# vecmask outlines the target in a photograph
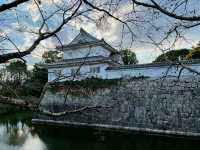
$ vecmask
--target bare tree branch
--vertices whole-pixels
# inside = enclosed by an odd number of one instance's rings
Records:
[[[0,55],[0,63],[4,63],[9,60],[15,58],[20,58],[25,56],[29,54],[38,46],[41,41],[51,37],[52,36],[53,36],[62,29],[63,26],[67,23],[75,16],[77,16],[76,14],[78,11],[82,3],[82,1],[80,1],[77,7],[70,16],[65,19],[63,19],[63,22],[54,30],[50,32],[47,32],[39,34],[39,37],[35,40],[31,46],[32,47],[30,47],[24,51],[19,53],[20,52],[15,52],[9,53],[2,55]],[[72,6],[72,7],[67,10],[73,9],[74,6]],[[79,15],[82,13],[77,14]],[[63,16],[64,18],[64,13]]]
[[[175,19],[189,21],[200,21],[200,16],[190,16],[192,17],[186,16],[178,15],[172,12],[170,12],[165,9],[153,0],[150,1],[154,4],[153,5],[148,3],[142,2],[140,2],[136,0],[132,0],[133,4],[140,5],[146,7],[155,9],[166,15]]]
[[[0,12],[2,12],[11,8],[16,7],[21,4],[26,2],[30,0],[15,0],[15,1],[5,4],[0,5]]]

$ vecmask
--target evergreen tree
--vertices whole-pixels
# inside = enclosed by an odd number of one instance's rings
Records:
[[[137,58],[135,53],[128,49],[124,50],[122,50],[122,59],[125,65],[133,64],[137,64],[138,62]]]

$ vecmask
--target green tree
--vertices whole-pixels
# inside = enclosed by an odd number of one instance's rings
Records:
[[[125,65],[133,64],[137,64],[138,62],[137,58],[135,53],[128,49],[124,50],[122,50],[122,59]]]
[[[198,42],[198,44],[190,50],[189,54],[185,57],[188,59],[200,59],[200,42]]]
[[[0,80],[1,84],[1,87],[0,94],[4,96],[15,97],[17,97],[23,94],[23,83],[28,79],[28,75],[27,66],[25,62],[20,60],[14,60],[10,62],[9,65],[4,68],[2,68],[0,72],[1,76]]]
[[[182,60],[186,59],[186,57],[189,53],[189,50],[187,49],[181,49],[179,50],[173,50],[169,51],[164,54],[162,54],[156,58],[154,62],[166,62],[167,60],[172,61],[178,61],[180,57],[181,61]]]
[[[36,65],[34,65],[34,69],[32,70],[30,74],[30,78],[24,83],[25,91],[26,95],[30,95],[34,96],[39,97],[43,88],[43,87],[48,80],[48,74],[47,69],[41,68]]]
[[[57,51],[46,51],[48,52],[44,52],[44,55],[43,53],[42,57],[45,63],[50,63],[55,62],[60,59],[61,59],[61,55],[60,57],[61,53]]]
[[[21,84],[23,80],[27,77],[27,67],[26,63],[20,60],[16,60],[11,62],[10,63],[6,68],[6,69],[10,74],[10,79],[8,80],[15,82],[16,84],[20,83]]]

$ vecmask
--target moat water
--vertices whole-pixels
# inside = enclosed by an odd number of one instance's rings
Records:
[[[17,113],[11,113],[0,115],[0,150],[200,150],[200,138],[190,139],[192,138],[183,138],[165,137],[131,133],[131,134],[107,132],[100,131],[96,130],[72,128],[68,128],[47,126],[36,126],[31,124],[31,118],[32,114],[29,112],[19,112]]]

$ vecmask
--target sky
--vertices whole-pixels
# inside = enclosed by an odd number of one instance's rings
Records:
[[[141,21],[134,24],[129,24],[135,35],[134,37],[134,41],[131,45],[131,38],[130,33],[126,27],[124,29],[122,24],[114,19],[106,16],[101,12],[94,11],[83,14],[89,18],[81,17],[73,20],[63,27],[63,29],[57,34],[64,45],[68,43],[79,33],[80,27],[99,39],[104,38],[109,44],[118,49],[124,49],[128,48],[135,52],[140,63],[151,63],[156,57],[162,53],[155,45],[153,45],[147,37],[149,35],[155,39],[155,41],[159,41],[174,23],[179,23],[178,21],[162,15],[153,18],[151,14],[152,12],[147,11],[144,13],[144,8],[139,7],[135,8],[136,13],[132,13],[133,7],[128,0],[122,0],[117,8],[112,10],[113,15],[123,20],[133,19],[137,19]],[[29,31],[36,32],[41,24],[42,19],[36,4],[31,0],[30,2],[23,4],[12,10],[6,11],[0,14],[0,35],[9,37],[17,46],[20,50],[24,50],[30,46],[36,37],[37,36]],[[36,63],[41,61],[42,52],[49,50],[55,50],[55,47],[60,43],[55,38],[51,38],[41,42],[41,43],[32,54],[25,57],[30,68]],[[198,27],[185,31],[181,32],[187,40],[179,39],[175,45],[171,49],[189,48],[195,45],[200,39],[200,28]],[[46,17],[57,9],[56,5],[61,6],[63,0],[40,0],[41,2],[40,7]],[[57,13],[47,23],[50,31],[51,30],[58,26],[61,21],[61,14]],[[3,41],[0,45],[1,53],[11,52],[16,49],[13,45]],[[173,36],[169,38],[169,43],[164,43],[162,49],[168,49],[170,41],[173,41]],[[151,20],[151,26],[146,23],[142,23],[142,20]],[[13,0],[1,0],[0,4],[11,2]],[[71,4],[73,0],[65,0],[67,6]],[[189,6],[192,8],[198,5],[192,2]],[[122,31],[124,31],[122,45],[120,46],[122,35]],[[155,30],[152,25],[163,28]],[[79,10],[84,10],[89,7],[84,6]],[[1,51],[6,48],[8,51]],[[96,1],[97,5],[101,1]],[[48,29],[45,27],[44,31]],[[195,1],[200,2],[196,0]]]

